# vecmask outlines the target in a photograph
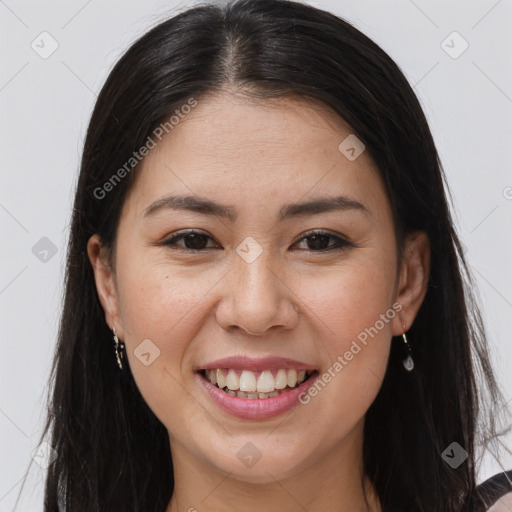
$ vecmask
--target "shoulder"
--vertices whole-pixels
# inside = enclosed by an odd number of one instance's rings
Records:
[[[498,499],[499,500],[493,504],[486,512],[512,512],[512,491]]]
[[[512,470],[497,474],[478,485],[471,499],[471,505],[469,509],[473,512],[512,512]]]

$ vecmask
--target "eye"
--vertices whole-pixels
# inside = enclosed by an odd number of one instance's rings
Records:
[[[306,241],[307,248],[305,249],[314,252],[324,252],[347,247],[355,247],[355,245],[344,237],[338,236],[324,230],[315,230],[306,233],[299,241]],[[329,245],[329,239],[333,239],[337,241],[336,243]]]
[[[306,233],[295,245],[305,240],[307,246],[306,249],[313,252],[322,252],[349,247],[354,247],[356,245],[341,236],[337,236],[325,230],[315,230]],[[192,252],[199,252],[209,248],[215,248],[215,245],[207,247],[208,239],[213,240],[210,236],[205,233],[195,230],[189,230],[175,235],[161,244],[169,247]],[[334,244],[329,244],[330,239],[336,240]],[[183,244],[177,243],[182,240]],[[217,243],[216,247],[220,247]]]
[[[180,233],[167,240],[161,243],[162,245],[169,246],[175,246],[180,248],[186,250],[193,252],[199,252],[208,247],[205,247],[205,243],[208,239],[212,240],[212,238],[208,235],[199,231],[193,230],[188,230],[188,231]],[[177,241],[182,240],[184,245],[178,244]]]

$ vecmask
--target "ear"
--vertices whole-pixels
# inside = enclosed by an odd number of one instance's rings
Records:
[[[422,231],[415,231],[407,236],[405,242],[404,253],[399,275],[395,301],[402,305],[402,309],[399,314],[394,317],[393,322],[393,335],[398,336],[411,327],[427,292],[430,272],[430,245],[428,237],[426,233]]]
[[[119,305],[118,296],[115,284],[114,275],[109,263],[106,249],[101,243],[99,235],[95,234],[89,240],[87,246],[88,256],[93,269],[96,287],[99,298],[105,314],[106,322],[111,330],[115,326],[117,335],[124,340],[124,334],[119,313]]]

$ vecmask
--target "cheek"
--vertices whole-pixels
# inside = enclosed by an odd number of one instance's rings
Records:
[[[180,340],[191,339],[190,329],[197,325],[194,319],[201,307],[201,303],[219,278],[218,273],[200,271],[198,267],[188,267],[170,262],[164,251],[160,253],[153,250],[138,253],[134,251],[118,262],[120,306],[124,328],[134,344],[138,339],[151,338],[159,345],[161,350],[176,351],[180,349]]]
[[[319,385],[318,413],[329,403],[339,405],[330,417],[335,422],[340,421],[344,425],[354,425],[366,412],[379,390],[386,370],[392,334],[392,320],[396,314],[392,301],[395,273],[389,270],[394,268],[394,259],[376,255],[369,248],[365,255],[345,262],[336,270],[303,282],[300,297],[307,297],[306,304],[309,311],[308,315],[315,327],[314,336],[327,364],[320,371],[325,375],[325,388]]]
[[[204,314],[205,297],[219,279],[212,275],[194,273],[193,269],[181,269],[164,262],[151,259],[138,258],[133,255],[118,261],[119,300],[122,324],[125,332],[125,343],[130,367],[136,383],[148,404],[155,412],[166,410],[173,402],[179,410],[179,403],[182,396],[181,388],[184,357],[202,327],[201,318]],[[149,356],[141,357],[148,352]]]
[[[296,289],[312,320],[323,333],[322,338],[327,341],[331,358],[348,349],[352,340],[357,339],[358,335],[373,326],[387,311],[394,315],[394,310],[391,308],[395,278],[394,270],[394,261],[392,257],[386,258],[381,251],[380,256],[373,249],[361,249],[359,255],[345,261],[338,266],[298,279]],[[381,337],[385,338],[391,334],[391,322],[386,322],[383,327],[379,321],[378,328],[383,332]]]

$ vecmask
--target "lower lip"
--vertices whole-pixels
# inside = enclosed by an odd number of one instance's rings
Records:
[[[232,415],[244,419],[266,419],[277,416],[286,412],[300,403],[298,399],[302,392],[305,392],[311,385],[318,375],[316,371],[298,387],[286,392],[282,393],[278,396],[264,399],[249,399],[231,396],[204,378],[200,373],[196,373],[196,377],[209,394],[209,395],[220,408]]]

